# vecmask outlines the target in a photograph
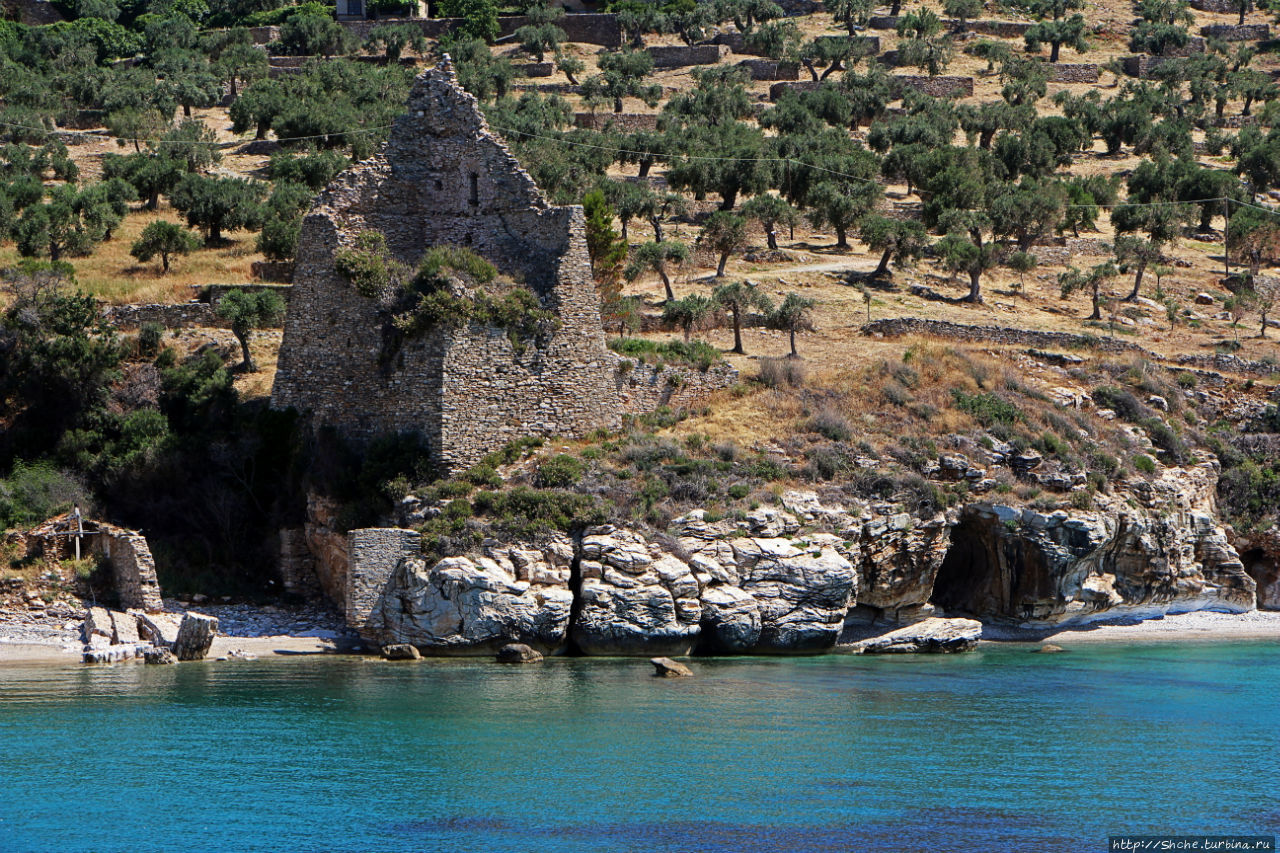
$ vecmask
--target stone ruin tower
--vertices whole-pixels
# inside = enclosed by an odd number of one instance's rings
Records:
[[[585,240],[585,221],[581,206],[550,206],[528,173],[489,128],[475,98],[461,89],[448,56],[435,68],[419,76],[381,154],[346,169],[317,197],[303,224],[297,252],[295,276],[272,395],[273,408],[294,407],[310,416],[313,427],[330,426],[346,437],[361,442],[381,434],[413,430],[423,434],[436,461],[450,469],[471,465],[486,453],[520,436],[569,436],[619,424],[621,409],[615,375],[616,358],[607,350]],[[427,249],[438,244],[469,248],[530,289],[561,323],[554,335],[517,353],[503,330],[473,324],[456,330],[434,330],[405,342],[390,364],[379,364],[382,323],[375,300],[364,297],[334,267],[334,252],[353,245],[364,231],[380,231],[395,259],[414,267]]]

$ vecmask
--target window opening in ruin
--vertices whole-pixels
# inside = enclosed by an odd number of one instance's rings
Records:
[[[479,204],[478,185],[478,174],[474,173],[470,173],[470,196],[469,200],[470,204],[474,206]]]

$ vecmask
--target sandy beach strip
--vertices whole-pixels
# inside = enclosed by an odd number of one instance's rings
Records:
[[[1267,639],[1280,640],[1280,611],[1253,611],[1235,614],[1206,611],[1197,611],[1141,620],[1131,619],[1104,620],[1085,625],[1035,629],[996,625],[984,625],[983,642],[1047,642],[1065,646],[1070,644],[1205,641],[1225,641]]]

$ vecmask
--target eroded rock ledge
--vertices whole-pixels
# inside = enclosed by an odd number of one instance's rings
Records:
[[[1255,608],[1256,586],[1214,515],[1214,465],[1168,470],[1160,479],[1129,484],[1094,511],[1048,513],[990,503],[973,503],[947,515],[919,518],[893,504],[823,505],[814,493],[787,492],[778,507],[761,507],[738,521],[712,520],[700,509],[675,520],[666,534],[602,525],[572,537],[558,533],[536,542],[486,541],[477,555],[431,559],[423,556],[412,531],[369,529],[350,533],[346,610],[348,623],[374,644],[410,643],[428,654],[487,655],[514,641],[548,654],[570,651],[591,655],[676,656],[691,654],[814,654],[845,644],[856,650],[964,650],[976,640],[970,624],[930,622],[938,631],[889,633],[946,614],[1037,628],[1074,625],[1120,616],[1142,618],[1196,610],[1243,612]]]

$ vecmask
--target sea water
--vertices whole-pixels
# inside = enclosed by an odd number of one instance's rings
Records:
[[[1280,834],[1280,643],[1240,642],[1076,647],[1063,654],[1032,654],[1026,646],[989,647],[967,655],[694,660],[695,678],[658,680],[644,660],[552,659],[541,665],[501,666],[483,661],[384,662],[340,657],[97,667],[0,667],[0,851],[358,851],[364,853],[443,851],[894,851],[1103,851],[1109,834]]]

